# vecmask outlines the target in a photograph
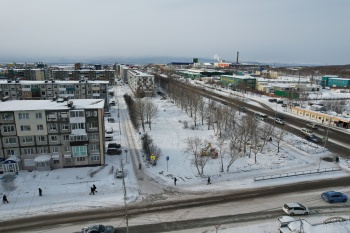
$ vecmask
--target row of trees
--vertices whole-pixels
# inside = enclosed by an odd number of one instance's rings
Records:
[[[135,100],[130,96],[126,94],[125,93],[124,98],[124,99],[128,107],[130,118],[135,129],[138,129],[141,124],[141,126],[143,131],[145,132],[145,124],[149,124],[149,128],[151,131],[151,125],[154,120],[158,115],[159,109],[158,111],[158,106],[153,102],[151,98],[144,98],[142,99],[138,98]]]

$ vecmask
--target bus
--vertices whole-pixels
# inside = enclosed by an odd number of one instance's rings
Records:
[[[266,114],[256,112],[255,114],[255,118],[258,119],[263,120],[261,121],[266,121],[268,119],[268,115]]]

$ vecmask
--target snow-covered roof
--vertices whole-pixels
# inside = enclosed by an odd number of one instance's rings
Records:
[[[49,100],[8,100],[10,101],[0,102],[0,111],[17,111],[40,110],[65,110],[70,109],[67,105],[67,101],[59,103],[55,101]],[[104,106],[104,100],[102,99],[75,99],[71,100],[75,109],[96,109],[103,108]]]
[[[51,160],[51,156],[49,155],[40,155],[36,157],[35,156],[34,162],[41,162],[50,161]]]

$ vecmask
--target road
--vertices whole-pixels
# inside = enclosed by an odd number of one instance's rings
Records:
[[[276,186],[268,188],[251,189],[243,190],[232,190],[219,193],[209,193],[198,195],[194,198],[193,195],[184,195],[180,197],[169,195],[167,200],[148,203],[139,202],[128,205],[128,215],[130,220],[138,216],[154,214],[161,216],[163,212],[177,211],[207,207],[211,207],[226,204],[230,206],[240,206],[253,216],[255,212],[266,210],[272,211],[277,210],[279,212],[272,212],[271,218],[283,214],[280,210],[282,202],[276,202],[277,199],[290,200],[291,194],[296,195],[304,195],[310,192],[312,196],[305,199],[311,202],[317,201],[314,208],[320,208],[325,205],[319,196],[321,191],[330,187],[349,192],[348,184],[350,183],[350,176],[346,176],[338,179],[327,179],[314,181],[310,181],[293,184]],[[2,232],[35,231],[39,229],[57,229],[66,224],[77,226],[86,224],[89,222],[101,222],[112,221],[118,218],[123,218],[125,214],[123,207],[113,207],[102,209],[96,209],[71,213],[63,213],[55,215],[39,216],[2,222],[1,225]],[[350,208],[350,201],[344,204],[332,205],[332,209],[339,205],[339,208]],[[233,213],[228,215],[228,222],[234,222],[238,213]],[[209,219],[215,220],[216,215],[208,216]],[[270,202],[264,199],[272,196]],[[260,202],[258,210],[256,207],[256,202]],[[192,221],[200,219],[204,217],[197,218],[193,217]],[[276,206],[271,210],[270,206]],[[259,212],[255,214],[259,217]]]

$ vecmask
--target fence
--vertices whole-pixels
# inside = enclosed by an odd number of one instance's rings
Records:
[[[316,169],[312,170],[300,171],[289,173],[285,173],[273,175],[265,176],[253,177],[254,181],[258,181],[272,179],[282,178],[296,176],[313,174],[320,173],[337,171],[341,171],[343,169],[339,168],[325,168],[321,169]]]

